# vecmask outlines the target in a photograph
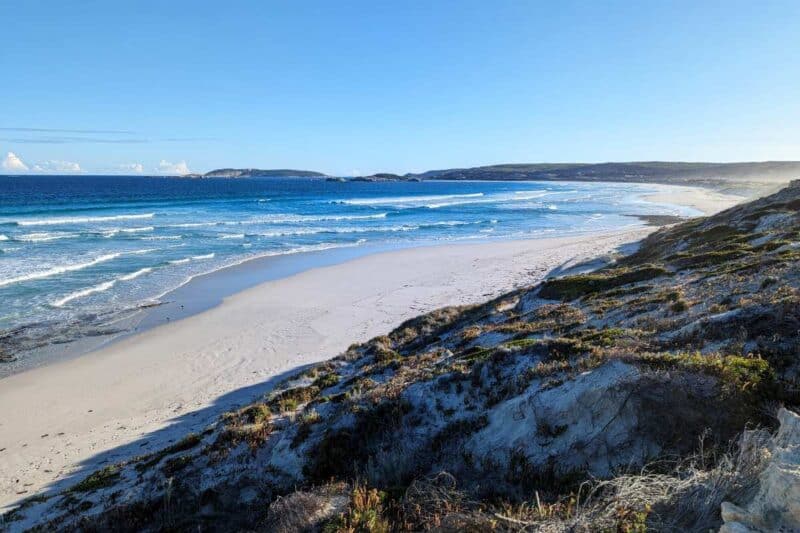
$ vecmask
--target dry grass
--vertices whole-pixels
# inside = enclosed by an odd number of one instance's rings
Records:
[[[705,531],[717,529],[721,523],[719,512],[722,501],[740,501],[757,487],[759,474],[763,470],[767,457],[765,450],[770,436],[765,430],[745,432],[736,450],[718,457],[705,453],[702,448],[698,453],[681,461],[668,473],[655,473],[650,470],[664,470],[663,465],[655,465],[636,474],[619,476],[613,479],[594,484],[581,504],[572,522],[574,526],[597,527],[616,522],[620,516],[620,508],[636,513],[646,513],[648,530],[659,531]]]
[[[277,498],[269,507],[266,521],[263,530],[275,533],[292,533],[310,531],[318,531],[321,524],[343,510],[348,503],[347,486],[342,483],[327,485],[311,491],[298,491],[283,497]]]

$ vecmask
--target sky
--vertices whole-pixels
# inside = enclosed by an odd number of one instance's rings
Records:
[[[206,171],[222,167],[311,169],[338,175],[368,174],[380,171],[400,173],[501,163],[663,160],[704,161],[800,160],[800,1],[768,1],[502,1],[304,1],[0,0],[0,173],[169,174]]]

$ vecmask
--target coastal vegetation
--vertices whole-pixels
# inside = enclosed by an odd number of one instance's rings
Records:
[[[4,520],[43,530],[262,531],[386,532],[391,531],[707,531],[731,522],[763,531],[785,527],[798,517],[798,502],[782,501],[772,484],[800,482],[791,471],[790,436],[800,434],[800,419],[789,411],[800,407],[800,182],[794,182],[780,192],[711,216],[663,228],[642,241],[636,251],[592,272],[549,279],[538,285],[516,289],[483,304],[443,308],[407,321],[389,333],[352,346],[336,358],[293,375],[264,397],[225,415],[203,433],[191,435],[159,453],[122,462],[93,473],[66,492],[26,504]]]

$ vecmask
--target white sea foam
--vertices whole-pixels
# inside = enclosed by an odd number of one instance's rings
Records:
[[[87,296],[96,293],[103,292],[110,289],[116,284],[116,280],[112,280],[100,284],[96,286],[81,290],[70,294],[63,298],[52,303],[52,306],[57,307],[61,307],[73,300]]]
[[[34,233],[30,233],[18,236],[17,240],[28,242],[46,242],[50,241],[76,237],[80,235],[76,233],[60,232],[36,232]]]
[[[266,237],[284,237],[289,236],[312,235],[322,233],[330,230],[323,228],[309,228],[311,229],[290,230],[259,233],[255,235]]]
[[[512,195],[508,194],[492,195],[484,198],[474,199],[467,198],[429,204],[425,204],[423,207],[434,209],[459,205],[474,204],[498,204],[511,203],[534,199],[542,197],[551,193],[547,191],[518,191]]]
[[[35,219],[25,219],[13,221],[18,225],[23,226],[52,225],[69,224],[76,224],[122,220],[145,219],[152,218],[156,213],[148,213],[144,214],[129,214],[109,216],[87,217],[67,217],[57,218]]]
[[[125,228],[118,230],[124,233],[131,233],[150,232],[154,230],[154,226],[147,226],[147,227]]]
[[[2,234],[0,234],[0,241],[6,241],[10,239],[6,236],[7,235]]]
[[[166,225],[165,227],[182,228],[191,228],[198,227],[213,226],[218,224],[218,222],[204,222],[200,223],[186,223]]]
[[[391,226],[374,226],[354,227],[332,228],[308,228],[302,229],[257,233],[256,236],[269,237],[280,237],[321,234],[340,234],[359,233],[382,232],[397,232],[410,231],[432,227],[449,227],[465,225],[482,224],[487,222],[496,223],[496,221],[486,221],[482,220],[473,222],[461,221],[444,221],[416,224],[407,224]]]
[[[318,222],[323,221],[369,220],[374,219],[382,219],[387,217],[388,213],[377,213],[379,214],[361,215],[276,215],[240,222],[238,223],[245,224],[274,223]]]
[[[526,200],[540,198],[553,193],[549,191],[516,191],[514,200]]]
[[[176,265],[185,264],[195,260],[202,260],[211,259],[215,257],[215,253],[208,253],[210,254],[198,255],[192,256],[180,259],[167,261],[169,264]]]
[[[112,238],[120,233],[132,233],[149,232],[154,230],[154,227],[148,226],[149,227],[127,228],[116,228],[108,230],[103,233],[104,237],[108,238]]]
[[[161,240],[178,240],[182,239],[182,236],[178,235],[173,235],[171,236],[149,236],[143,237],[139,240],[150,240],[154,241]]]
[[[237,234],[225,234],[218,237],[218,239],[223,239],[221,240],[230,239],[241,239],[245,238],[245,234],[241,233]]]
[[[367,198],[356,198],[344,200],[340,200],[332,201],[331,203],[350,205],[400,205],[414,203],[460,198],[474,198],[483,196],[485,193],[471,193],[467,194],[433,195],[405,196]]]
[[[353,247],[367,242],[367,239],[358,239],[357,241],[348,243],[322,243],[311,245],[305,245],[283,250],[279,250],[267,252],[258,255],[258,257],[263,257],[278,256],[317,251],[321,251],[331,249]]]
[[[148,273],[152,271],[152,268],[148,267],[136,271],[129,274],[123,275],[118,278],[118,280],[123,281],[129,281]]]
[[[60,266],[11,278],[0,280],[0,287],[27,281],[50,277],[64,273],[81,270],[105,262],[118,258],[123,253],[113,253],[100,256],[88,262],[69,265]]]
[[[264,224],[299,223],[310,222],[333,221],[358,220],[380,219],[386,217],[389,213],[377,213],[379,214],[361,215],[303,215],[277,214],[242,220],[215,221],[191,223],[184,223],[168,225],[163,227],[180,228],[194,228],[199,227],[253,225]]]

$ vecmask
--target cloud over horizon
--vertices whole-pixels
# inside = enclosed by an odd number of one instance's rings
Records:
[[[162,159],[159,164],[157,168],[157,172],[161,174],[183,175],[192,173],[187,164],[185,160],[181,160],[180,162],[176,163],[171,163],[167,161]]]
[[[57,160],[49,160],[34,164],[33,171],[38,172],[49,173],[56,172],[77,173],[82,172],[80,165],[76,162]]]
[[[17,172],[24,172],[29,170],[29,167],[14,153],[9,151],[4,159],[0,165],[5,170]]]
[[[122,172],[126,172],[143,173],[144,171],[144,166],[142,163],[138,163],[134,162],[134,163],[121,164],[116,166],[115,170]]]

